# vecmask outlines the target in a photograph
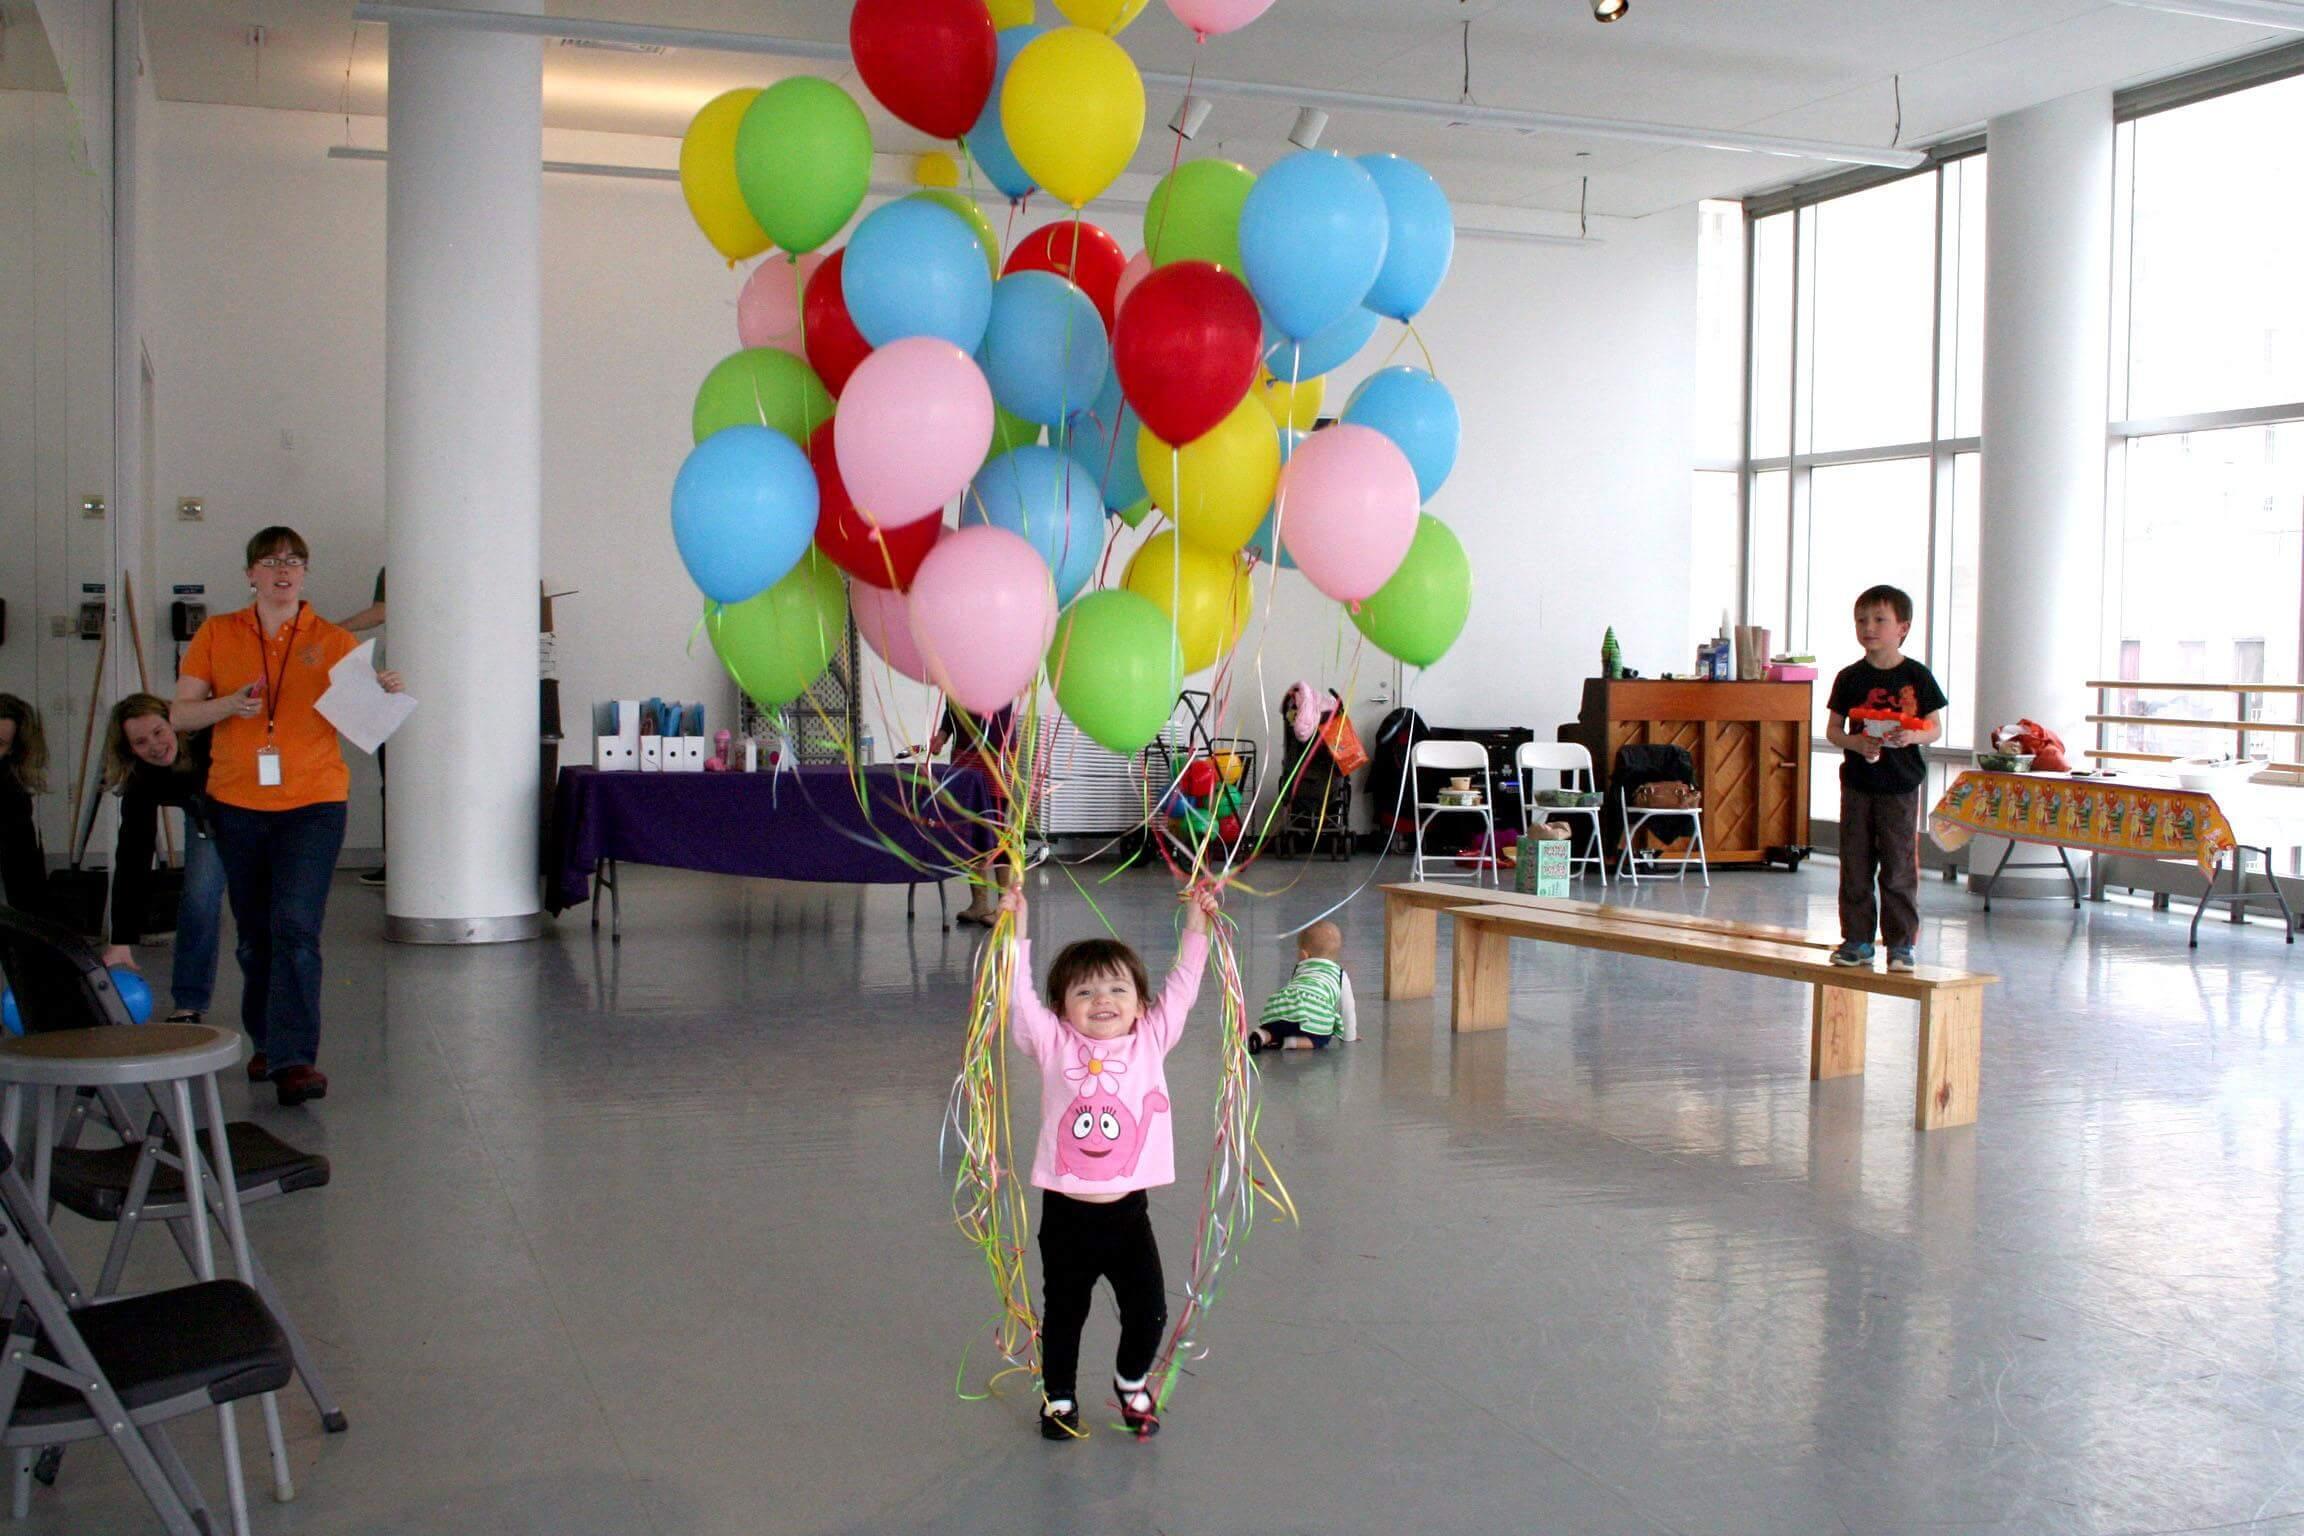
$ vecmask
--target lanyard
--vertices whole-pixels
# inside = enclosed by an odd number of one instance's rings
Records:
[[[302,614],[306,605],[300,601],[298,609],[291,623],[287,642],[284,646],[277,681],[273,675],[268,653],[269,637],[265,631],[260,609],[251,613],[260,642],[260,660],[266,684],[266,726],[268,740],[272,737],[279,701],[296,635],[300,628]]]

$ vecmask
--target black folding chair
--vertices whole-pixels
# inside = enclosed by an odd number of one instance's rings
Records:
[[[18,1298],[10,1314],[6,1355],[0,1359],[0,1448],[23,1453],[101,1437],[111,1443],[170,1536],[213,1536],[216,1526],[198,1488],[161,1428],[166,1421],[282,1388],[294,1369],[284,1334],[253,1287],[221,1279],[110,1301],[86,1302],[4,1140],[0,1140],[0,1262]],[[245,1495],[239,1467],[232,1459],[226,1472],[235,1528],[245,1529]],[[13,1498],[19,1518],[28,1512],[30,1475],[27,1460],[19,1455]]]

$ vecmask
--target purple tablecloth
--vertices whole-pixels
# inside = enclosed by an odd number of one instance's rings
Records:
[[[865,770],[869,819],[845,767],[825,767],[747,774],[602,772],[586,765],[562,768],[556,789],[548,906],[555,913],[588,900],[593,870],[604,860],[803,882],[928,883],[949,872],[955,856],[987,851],[993,835],[979,820],[992,806],[986,783],[975,772],[877,765]],[[887,850],[887,844],[903,849],[927,871]]]

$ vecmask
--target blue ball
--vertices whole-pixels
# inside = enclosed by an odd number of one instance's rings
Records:
[[[992,279],[976,233],[960,215],[928,199],[904,198],[884,205],[862,220],[848,243],[841,267],[842,293],[856,328],[875,349],[905,337],[932,336],[946,340],[973,356],[983,341],[992,306]]]
[[[719,430],[690,451],[677,476],[672,495],[672,527],[678,551],[694,582],[707,598],[720,603],[739,603],[773,586],[792,570],[813,541],[818,513],[818,492],[815,474],[805,454],[784,435],[766,426],[738,425]]]
[[[1015,55],[1049,28],[1034,22],[1002,30],[997,35],[997,61],[995,82],[978,119],[966,137],[966,149],[996,188],[1011,200],[1023,198],[1036,189],[1030,174],[1025,171],[1009,146],[1001,119],[1001,92]]]
[[[1002,407],[1026,420],[1054,427],[1095,401],[1110,367],[1110,348],[1100,316],[1091,300],[1077,287],[1056,273],[1035,270],[1014,273],[995,284],[981,362],[994,397]]]
[[[1461,430],[1458,409],[1448,390],[1433,375],[1419,368],[1398,365],[1369,375],[1351,394],[1341,420],[1374,428],[1398,446],[1414,468],[1421,501],[1428,502],[1447,478],[1457,458]]]
[[[12,989],[0,993],[0,1025],[10,1035],[21,1036],[23,1032],[22,1021]]]
[[[1065,423],[1064,449],[1087,469],[1100,488],[1106,509],[1117,512],[1136,504],[1149,494],[1138,463],[1137,446],[1140,423],[1135,411],[1124,402],[1116,372],[1107,370],[1093,405],[1074,414]]]
[[[1267,314],[1265,366],[1278,380],[1294,383],[1328,374],[1356,355],[1377,330],[1379,316],[1364,307],[1354,309],[1337,322],[1296,343],[1281,335]]]
[[[1330,151],[1306,150],[1284,157],[1258,178],[1243,204],[1239,224],[1241,263],[1250,289],[1285,336],[1300,340],[1312,336],[1361,307],[1385,262],[1389,236],[1389,217],[1385,199],[1371,175],[1356,161]]]
[[[1425,307],[1446,275],[1452,259],[1454,236],[1453,214],[1446,195],[1431,176],[1414,162],[1389,153],[1358,156],[1358,162],[1376,183],[1388,213],[1388,242],[1383,265],[1364,302],[1367,307],[1386,317],[1406,321]]]
[[[1034,546],[1050,568],[1059,606],[1069,603],[1093,576],[1104,546],[1106,511],[1093,476],[1079,461],[1053,448],[1033,444],[996,457],[977,473],[958,519],[961,527],[984,523],[1019,534]]]
[[[131,1018],[137,1024],[148,1023],[152,1015],[154,1000],[149,986],[140,974],[124,966],[112,966],[109,971],[114,987]]]

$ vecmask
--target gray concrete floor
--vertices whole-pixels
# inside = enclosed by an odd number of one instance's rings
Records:
[[[1912,1010],[1876,1000],[1867,1076],[1811,1086],[1800,987],[1618,957],[1517,946],[1511,1028],[1456,1040],[1432,1004],[1381,1001],[1381,905],[1365,896],[1344,914],[1365,1029],[1359,1045],[1266,1061],[1264,1141],[1301,1204],[1303,1227],[1258,1226],[1158,1439],[1041,1443],[1026,1390],[959,1402],[954,1372],[972,1342],[981,1376],[992,1291],[952,1224],[937,1134],[962,1028],[972,931],[905,923],[901,890],[786,886],[630,870],[622,945],[596,944],[580,910],[532,945],[455,951],[382,945],[377,894],[340,882],[328,926],[327,1102],[254,1116],[334,1157],[333,1187],[255,1209],[250,1230],[333,1373],[352,1431],[323,1438],[307,1401],[285,1398],[302,1496],[289,1507],[264,1498],[256,1414],[242,1413],[260,1532],[728,1536],[775,1532],[1983,1532],[2304,1530],[2304,1037],[2297,954],[2270,923],[2210,924],[2188,952],[2180,912],[2008,901],[1987,918],[1955,887],[1924,882],[1925,956],[2002,975],[1987,1005],[1980,1123],[1923,1137],[1911,1130]],[[1185,1183],[1153,1201],[1173,1285],[1187,1243],[1214,1079],[1210,993],[1170,1066]],[[1238,902],[1251,993],[1282,975],[1280,934],[1372,875],[1363,861],[1257,871],[1274,895]],[[1835,867],[1642,890],[1640,902],[1829,930]],[[154,1528],[108,1451],[77,1449],[23,1531],[87,1536]],[[1095,893],[1158,970],[1171,952],[1165,877],[1131,871]],[[1060,877],[1039,887],[1034,929],[1047,941],[1088,930],[1087,906]],[[211,1419],[178,1436],[204,1486],[221,1496]],[[1118,1330],[1101,1305],[1085,1339],[1083,1382],[1095,1381]],[[176,1277],[157,1242],[139,1251],[146,1284]],[[77,1253],[102,1235],[62,1215]]]

